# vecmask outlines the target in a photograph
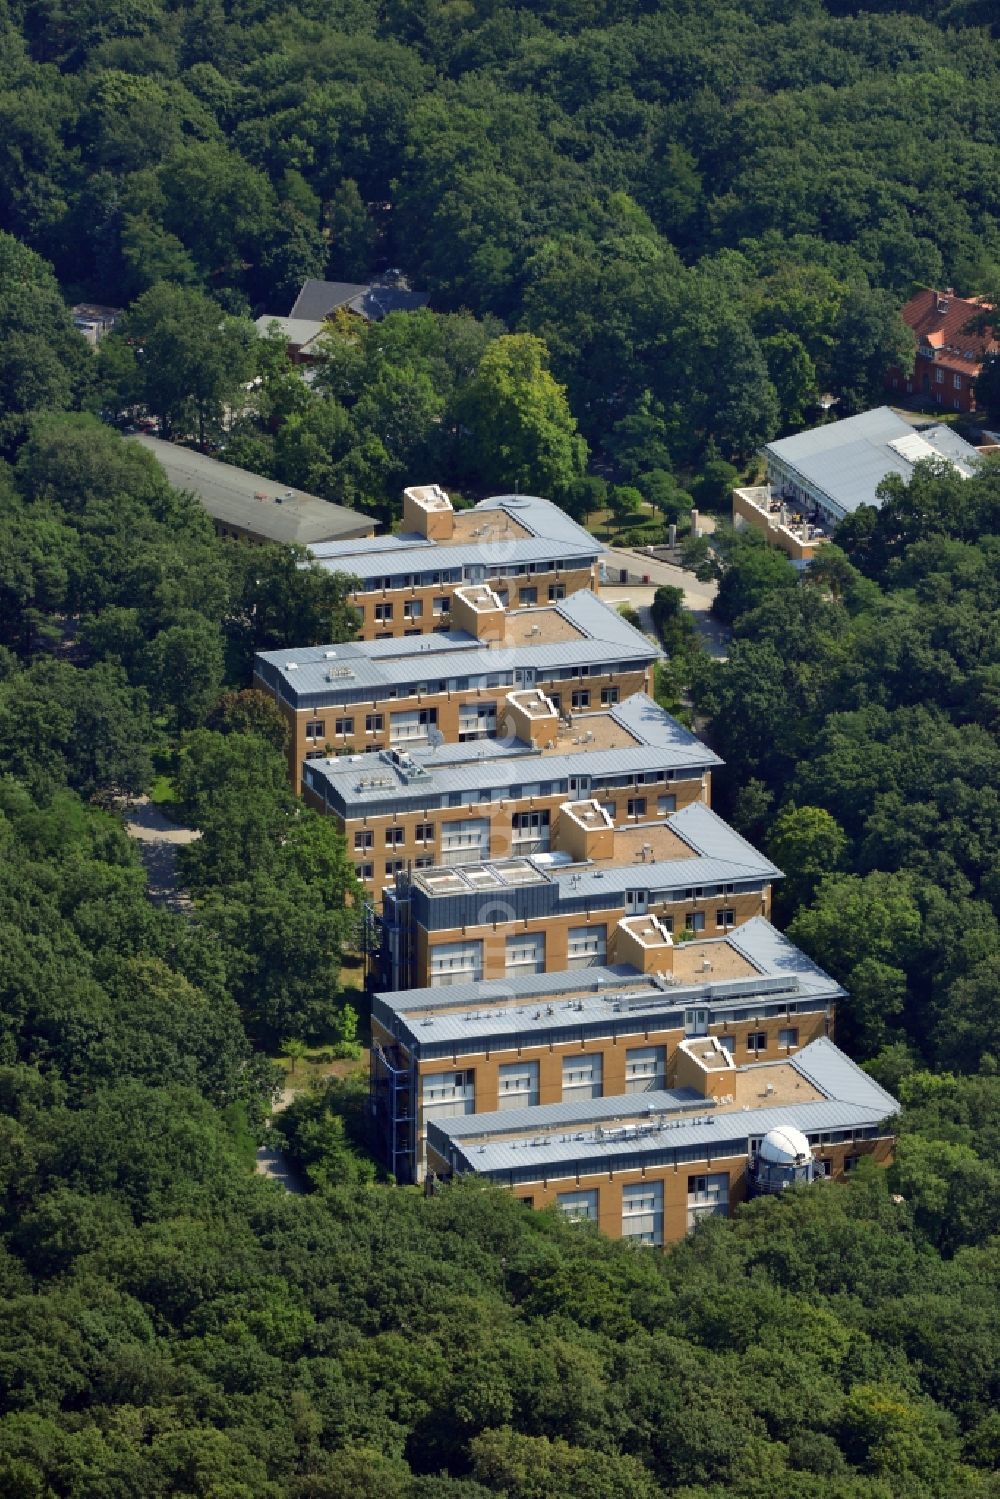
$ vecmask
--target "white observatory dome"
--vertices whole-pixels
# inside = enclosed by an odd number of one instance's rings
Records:
[[[759,1149],[759,1157],[767,1164],[785,1166],[803,1165],[810,1160],[812,1155],[811,1148],[805,1135],[795,1127],[783,1126],[770,1131],[764,1136]]]

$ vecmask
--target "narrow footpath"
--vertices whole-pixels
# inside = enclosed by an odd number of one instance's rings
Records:
[[[276,1182],[292,1194],[303,1194],[306,1189],[304,1181],[292,1165],[283,1151],[266,1140],[258,1149],[256,1155],[256,1173]],[[296,1095],[297,1089],[284,1088],[274,1104],[272,1110],[272,1116],[287,1107]],[[269,1135],[271,1126],[269,1120],[266,1126]]]

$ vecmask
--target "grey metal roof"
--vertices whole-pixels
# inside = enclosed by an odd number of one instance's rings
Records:
[[[765,1134],[772,1129],[790,1125],[806,1134],[877,1127],[901,1106],[845,1057],[827,1038],[820,1038],[787,1061],[825,1095],[822,1100],[725,1112],[692,1090],[675,1090],[578,1101],[428,1122],[428,1142],[445,1151],[455,1146],[467,1169],[489,1176],[528,1170],[541,1176],[558,1176],[599,1169],[610,1157],[639,1167],[647,1157],[680,1150],[700,1149],[718,1155],[722,1144]],[[565,1129],[566,1135],[543,1136],[541,1131]],[[768,1064],[751,1065],[747,1070],[766,1072]],[[604,1137],[597,1137],[588,1126],[601,1125]],[[628,1137],[617,1132],[624,1127],[637,1129]],[[495,1139],[520,1132],[520,1139]]]
[[[629,965],[609,965],[572,971],[530,974],[512,978],[472,982],[442,987],[426,987],[400,991],[384,991],[374,996],[395,1014],[405,1015],[415,1010],[481,1005],[487,1008],[502,1001],[590,992],[603,995],[611,985],[620,993],[632,990],[653,995],[675,994],[680,986],[665,986],[652,977],[641,974]],[[844,989],[763,917],[754,917],[725,936],[705,939],[699,946],[729,946],[749,960],[763,977],[799,978],[802,990],[821,992],[833,999],[844,995]],[[723,990],[735,981],[704,978],[698,986],[706,990]]]
[[[534,496],[497,496],[481,501],[475,511],[503,510],[532,534],[527,537],[494,537],[455,543],[430,541],[407,533],[397,537],[382,537],[377,552],[377,576],[409,575],[418,570],[435,571],[474,566],[490,569],[548,561],[591,562],[605,553],[605,547],[549,500]],[[315,549],[314,554],[328,570],[335,570],[342,559],[358,555],[355,550],[328,545]],[[413,551],[418,544],[428,552],[426,558],[416,558]],[[370,577],[376,569],[369,569],[363,574]]]
[[[808,486],[821,492],[843,514],[853,513],[861,504],[879,506],[876,490],[886,476],[893,472],[908,480],[913,474],[914,463],[890,445],[901,440],[923,439],[937,454],[955,464],[974,466],[979,460],[975,449],[945,427],[930,427],[919,432],[886,405],[864,413],[820,426],[768,444],[763,451],[793,468]]]
[[[584,638],[561,642],[489,647],[462,631],[397,639],[353,642],[311,647],[292,646],[278,651],[258,653],[256,661],[269,667],[292,702],[307,697],[335,703],[344,700],[344,692],[370,688],[373,697],[384,697],[387,688],[432,680],[488,675],[533,666],[543,678],[546,671],[622,660],[645,663],[660,659],[660,649],[588,590],[581,590],[566,599],[547,606],[563,615],[581,631]],[[328,671],[349,667],[352,677],[328,681]]]
[[[700,771],[720,765],[722,760],[647,696],[637,693],[618,706],[603,711],[636,734],[640,742],[632,746],[562,754],[538,751],[526,741],[490,739],[409,751],[409,759],[427,774],[416,779],[386,751],[313,760],[308,765],[310,785],[327,790],[327,799],[346,817],[377,804],[428,805],[452,793],[483,791],[489,801],[492,791],[507,788],[513,796],[512,782],[547,783],[574,778],[597,778],[654,771]],[[585,729],[590,715],[575,715],[575,726]]]
[[[383,993],[373,996],[373,1015],[420,1057],[444,1047],[451,1053],[544,1044],[557,1039],[582,1038],[588,1033],[629,1035],[683,1024],[684,1009],[695,1005],[712,1009],[714,1021],[723,1022],[730,1013],[779,1003],[801,1009],[823,1007],[844,995],[843,989],[788,943],[801,962],[797,971],[790,962],[783,973],[766,969],[733,979],[702,976],[683,983],[643,975],[628,966],[602,967],[516,979]],[[737,933],[699,943],[709,951],[726,946],[741,951]],[[763,917],[753,920],[773,932]]]
[[[734,863],[745,862],[755,870],[764,869],[771,874],[780,875],[781,871],[703,802],[694,802],[672,815],[669,826],[701,856],[724,859]]]
[[[142,445],[158,459],[173,487],[194,493],[206,511],[217,521],[256,538],[277,542],[306,544],[326,539],[347,536],[362,537],[374,527],[369,517],[220,461],[202,453],[151,436],[137,434],[127,439]]]
[[[335,310],[348,304],[355,298],[364,295],[368,288],[366,284],[333,282],[310,278],[305,281],[289,314],[289,318],[323,321]]]
[[[319,543],[309,549],[315,560],[350,558],[369,553],[386,553],[405,552],[412,558],[417,549],[437,553],[437,543],[416,533],[384,534],[366,539],[363,544],[360,540],[350,540]]]

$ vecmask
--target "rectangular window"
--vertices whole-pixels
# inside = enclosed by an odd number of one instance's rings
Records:
[[[779,1047],[788,1050],[796,1048],[798,1044],[799,1035],[798,1028],[793,1027],[779,1029],[778,1041]]]
[[[403,617],[407,620],[415,620],[421,618],[423,613],[423,604],[421,600],[417,599],[405,600],[403,606]]]
[[[393,618],[393,609],[394,607],[392,602],[380,602],[375,604],[374,613],[375,620],[378,622],[390,622]]]
[[[854,1155],[850,1156],[846,1156],[844,1160],[844,1173],[848,1174],[856,1170],[861,1159],[860,1155]]]
[[[735,911],[732,909],[717,909],[716,914],[716,927],[719,929],[726,929],[734,927],[735,923]]]
[[[566,588],[564,584],[555,584],[548,587],[548,600],[551,602],[562,600],[566,597]]]
[[[614,821],[616,817],[617,805],[615,801],[605,801],[602,805],[604,810],[612,821]]]
[[[483,944],[481,940],[436,944],[430,951],[430,964],[429,985],[433,987],[446,986],[460,983],[481,981],[483,969]]]
[[[603,1057],[599,1054],[589,1056],[582,1055],[562,1058],[562,1096],[564,1102],[577,1099],[598,1098],[603,1096]]]
[[[571,706],[574,711],[589,708],[591,701],[591,695],[589,690],[584,689],[573,691],[571,697]]]
[[[432,603],[432,614],[439,617],[450,613],[451,599],[446,596],[438,596],[433,598]]]
[[[505,976],[510,977],[532,973],[540,973],[545,971],[545,933],[522,933],[515,936],[507,937],[505,947]]]
[[[415,832],[415,841],[418,843],[429,843],[434,841],[434,825],[430,823],[426,823],[416,825]]]
[[[628,818],[638,818],[646,815],[647,805],[647,801],[645,797],[628,798],[627,811]]]
[[[498,1068],[498,1110],[506,1110],[536,1106],[539,1101],[539,1065],[538,1061],[503,1064]]]
[[[405,828],[402,826],[393,825],[385,828],[385,844],[388,848],[404,846],[405,838]]]
[[[943,384],[944,380],[944,372],[940,367],[935,370],[935,379],[937,384]]]
[[[692,912],[687,914],[686,921],[686,928],[695,933],[700,933],[705,931],[705,913],[701,912]]]
[[[512,817],[512,852],[524,854],[548,851],[550,847],[550,811],[515,812]]]
[[[622,1189],[622,1238],[635,1242],[657,1246],[663,1244],[663,1200],[664,1190],[662,1181],[641,1181],[625,1184]]]
[[[369,829],[361,829],[354,832],[354,849],[359,852],[368,850],[373,847],[373,831]]]
[[[385,862],[385,873],[386,877],[391,878],[402,872],[405,866],[405,861],[401,859],[391,860]]]
[[[734,1049],[734,1038],[730,1036],[718,1036],[718,1040],[721,1047],[732,1056]]]
[[[676,811],[676,795],[672,794],[665,794],[657,797],[657,814],[660,816],[670,815]]]
[[[458,729],[460,742],[496,735],[496,704],[492,702],[472,702],[459,705]]]
[[[307,722],[305,726],[305,733],[306,739],[321,739],[325,737],[325,720],[313,720]]]
[[[601,704],[606,707],[618,704],[620,700],[620,689],[616,686],[601,688]]]
[[[567,970],[604,965],[607,957],[607,926],[602,924],[570,928],[568,934]]]
[[[383,732],[384,728],[384,715],[380,713],[376,713],[366,715],[365,730],[366,734],[374,734]]]
[[[427,708],[402,711],[390,715],[390,737],[393,743],[414,742],[426,742],[428,735],[428,728],[437,724],[437,708]]]
[[[962,376],[956,373],[953,378],[953,384],[955,389],[960,390],[962,387]]]
[[[424,1074],[421,1080],[421,1101],[424,1120],[458,1116],[475,1113],[475,1071],[470,1069],[458,1071],[453,1070]]]
[[[335,719],[335,737],[343,738],[352,736],[354,732],[354,721],[353,717],[343,717]]]
[[[556,1201],[558,1209],[574,1220],[597,1222],[599,1197],[598,1189],[568,1191],[557,1194]]]
[[[662,1046],[630,1048],[626,1051],[625,1068],[625,1091],[630,1094],[661,1090],[666,1088],[666,1049]]]
[[[355,866],[358,879],[362,881],[368,881],[374,879],[374,863],[366,862]]]
[[[692,1230],[701,1218],[709,1216],[728,1216],[729,1186],[728,1172],[688,1177],[687,1213],[688,1217],[688,1231]]]
[[[537,603],[537,587],[521,587],[519,597],[521,606],[533,605]]]
[[[767,1033],[763,1031],[749,1032],[746,1039],[746,1046],[749,1053],[757,1055],[767,1050]]]
[[[478,818],[443,823],[440,838],[440,856],[442,864],[461,864],[478,862],[488,859],[490,855],[490,818]]]

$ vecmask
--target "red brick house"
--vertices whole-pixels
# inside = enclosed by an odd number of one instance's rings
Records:
[[[976,410],[974,384],[986,359],[999,348],[995,330],[989,327],[976,329],[976,320],[992,306],[977,299],[957,297],[951,288],[941,291],[925,288],[917,292],[901,311],[903,319],[913,332],[917,341],[915,368],[908,378],[897,368],[891,368],[886,375],[885,388],[900,395],[918,394],[947,409],[970,413]]]

